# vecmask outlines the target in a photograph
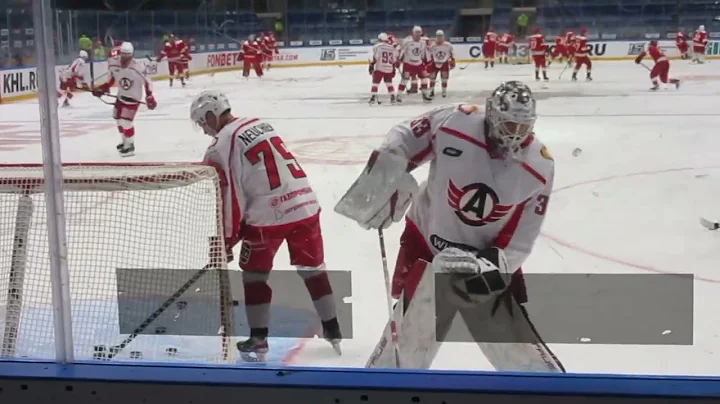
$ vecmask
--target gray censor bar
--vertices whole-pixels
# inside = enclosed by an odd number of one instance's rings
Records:
[[[693,275],[625,274],[525,274],[529,302],[524,305],[528,313],[527,319],[516,303],[504,300],[495,305],[496,300],[474,304],[459,304],[453,296],[453,275],[435,274],[437,340],[448,342],[523,343],[537,343],[537,334],[547,343],[580,344],[689,345],[693,345]]]
[[[142,334],[189,336],[217,336],[221,327],[221,279],[229,280],[231,295],[234,330],[229,336],[249,336],[249,331],[245,311],[242,272],[238,270],[225,270],[221,277],[221,270],[210,270],[202,276],[153,321]],[[150,317],[167,299],[175,294],[198,270],[194,269],[117,269],[120,334],[129,334]],[[294,271],[275,270],[270,273],[269,284],[273,291],[269,328],[272,337],[309,338],[321,331],[320,322],[309,294],[301,277]],[[338,318],[344,338],[352,338],[353,329],[352,314],[352,303],[345,303],[343,299],[351,296],[352,287],[350,271],[328,271],[329,282],[333,288]]]

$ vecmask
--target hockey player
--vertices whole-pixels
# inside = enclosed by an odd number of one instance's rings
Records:
[[[446,40],[443,30],[436,31],[436,40],[430,47],[429,53],[430,57],[430,61],[428,65],[428,69],[430,76],[430,97],[434,97],[434,91],[438,74],[440,74],[441,81],[442,97],[447,97],[447,89],[450,72],[455,66],[455,62],[452,44]]]
[[[544,42],[544,37],[539,28],[535,26],[534,33],[529,38],[529,48],[535,67],[535,77],[536,81],[540,81],[540,71],[542,70],[543,79],[545,82],[549,81],[547,74],[546,56],[547,50],[547,46]]]
[[[681,56],[681,60],[687,60],[689,57],[688,52],[689,48],[686,35],[682,31],[678,30],[676,37],[676,46]]]
[[[183,40],[183,52],[181,52],[180,63],[182,67],[184,74],[184,78],[187,82],[190,77],[190,72],[189,67],[190,61],[192,58],[188,44]]]
[[[434,284],[439,297],[453,304],[434,304],[425,300],[421,314],[438,307],[436,323],[429,328],[436,336],[426,339],[427,349],[405,353],[406,367],[429,368],[458,310],[476,341],[497,370],[564,372],[563,367],[535,331],[523,306],[527,299],[521,267],[531,252],[547,211],[554,178],[554,162],[544,145],[534,136],[533,129],[537,117],[534,95],[522,82],[512,81],[499,85],[486,100],[484,111],[475,105],[449,106],[431,111],[393,127],[382,146],[372,154],[370,161],[359,177],[338,203],[335,210],[366,228],[383,229],[405,218],[405,229],[400,239],[400,247],[393,277],[392,294],[406,310],[398,334],[409,333],[412,340],[425,338],[404,327],[418,314],[414,299],[419,283],[435,271],[450,275]],[[408,170],[430,162],[429,178],[419,186]],[[367,366],[387,366],[387,361],[382,360],[384,349],[380,346]],[[501,338],[510,344],[486,344],[489,333],[499,330]],[[434,316],[423,317],[419,323],[433,322]],[[528,345],[511,344],[516,339]]]
[[[205,133],[213,137],[213,141],[206,152],[204,162],[214,167],[221,173],[225,226],[225,245],[230,250],[242,240],[239,263],[242,273],[247,317],[251,336],[245,341],[238,342],[237,347],[245,360],[263,360],[268,350],[269,321],[272,292],[268,280],[275,256],[282,243],[287,241],[291,265],[295,266],[305,284],[322,323],[324,338],[331,343],[338,353],[341,336],[333,294],[325,267],[323,245],[320,224],[320,206],[304,172],[272,125],[257,118],[237,118],[232,115],[230,103],[224,94],[214,90],[207,90],[196,96],[191,106],[190,115],[193,122],[202,128]]]
[[[511,33],[506,31],[497,41],[497,54],[499,63],[509,64],[509,54],[510,50],[514,45],[514,38]]]
[[[259,79],[263,76],[263,72],[261,59],[262,57],[262,50],[259,42],[254,35],[250,35],[247,40],[242,43],[242,51],[240,57],[242,58],[243,66],[243,76],[245,79],[249,79],[250,70],[253,69]]]
[[[705,62],[705,55],[706,49],[708,42],[708,35],[705,29],[704,25],[700,25],[697,30],[694,34],[693,39],[693,57],[692,62],[701,64]]]
[[[567,63],[567,67],[571,67],[574,60],[574,56],[575,48],[574,43],[575,39],[575,35],[572,30],[568,30],[565,35],[565,48],[566,52],[565,56]]]
[[[265,33],[261,32],[258,38],[259,45],[261,53],[262,69],[265,71],[269,70],[270,64],[273,58],[273,52],[270,38]]]
[[[69,107],[70,105],[69,100],[74,97],[72,91],[82,87],[87,87],[84,74],[84,68],[89,56],[85,50],[81,50],[77,58],[67,67],[60,72],[60,89],[58,93],[58,97],[66,97],[62,105],[64,107]]]
[[[575,61],[575,65],[571,79],[573,81],[577,81],[577,74],[582,66],[585,65],[586,69],[586,81],[592,81],[591,71],[592,69],[592,63],[588,55],[588,49],[587,28],[581,28],[579,35],[575,37],[574,43],[575,49],[574,55]]]
[[[402,102],[402,93],[404,92],[409,80],[417,77],[420,81],[420,90],[425,101],[430,101],[428,90],[427,73],[425,69],[425,65],[427,53],[426,43],[422,38],[422,27],[415,26],[412,31],[412,35],[404,40],[400,47],[399,56],[398,60],[402,63],[402,74],[401,81],[398,88],[397,102]]]
[[[374,44],[372,52],[373,58],[369,65],[369,73],[372,78],[370,105],[380,104],[377,93],[380,82],[384,81],[391,100],[391,104],[396,104],[396,98],[395,91],[392,80],[395,76],[395,66],[397,55],[396,49],[389,43],[389,39],[387,33],[380,33],[378,36],[378,43]]]
[[[549,67],[552,63],[557,60],[561,63],[564,61],[565,56],[567,52],[565,48],[565,38],[564,34],[560,34],[555,38],[554,47],[551,55],[551,59],[547,63]]]
[[[171,33],[167,42],[165,42],[164,47],[156,61],[158,62],[162,61],[166,57],[168,61],[169,79],[170,86],[172,87],[175,78],[179,78],[183,87],[186,85],[182,60],[183,57],[189,57],[189,52],[184,42]]]
[[[134,46],[129,42],[124,42],[121,46],[120,55],[117,61],[108,65],[110,77],[106,83],[93,90],[93,95],[100,97],[109,93],[110,88],[116,83],[118,87],[114,107],[113,116],[116,121],[118,130],[121,136],[121,141],[116,147],[121,156],[125,157],[134,155],[135,148],[134,143],[135,130],[133,122],[141,101],[144,91],[146,105],[151,111],[157,107],[157,103],[152,93],[152,83],[143,73],[143,65],[134,59]]]
[[[494,68],[495,55],[496,51],[497,39],[497,35],[491,26],[483,41],[482,47],[482,51],[486,70],[489,67]]]
[[[270,52],[267,63],[266,70],[268,70],[272,67],[272,63],[274,59],[274,55],[279,54],[279,52],[276,39],[273,32],[268,33],[268,40],[267,45]]]
[[[680,80],[668,77],[670,67],[670,63],[663,50],[658,45],[657,40],[651,40],[646,51],[641,52],[635,59],[635,64],[640,64],[645,56],[649,54],[655,63],[650,72],[650,77],[653,83],[652,91],[657,91],[659,88],[658,77],[662,83],[671,84],[675,85],[676,89],[680,87]]]

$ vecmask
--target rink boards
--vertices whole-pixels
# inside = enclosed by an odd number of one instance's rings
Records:
[[[312,66],[365,64],[372,59],[370,45],[341,45],[337,46],[291,47],[281,48],[274,58],[273,66],[278,67],[308,67]],[[0,103],[4,103],[30,99],[37,96],[37,79],[35,66],[19,69],[2,69],[2,86],[0,86]],[[190,70],[194,75],[236,70],[242,68],[242,62],[237,60],[237,49],[193,53],[193,58],[190,62]],[[590,41],[589,53],[592,60],[633,60],[642,50],[648,41]],[[455,56],[458,63],[470,63],[483,61],[480,43],[455,43],[454,48]],[[166,62],[155,62],[142,58],[146,74],[154,80],[163,80],[168,78],[168,67]],[[96,85],[105,81],[107,76],[107,62],[93,62],[92,76]],[[671,58],[680,57],[673,40],[660,40],[660,45]],[[709,59],[720,58],[720,41],[710,41],[706,53]],[[528,56],[527,44],[519,43],[516,55],[521,58]],[[59,73],[66,65],[56,66],[56,82]],[[212,49],[225,48],[225,44],[219,44]],[[85,73],[86,78],[91,76],[88,66]],[[230,44],[227,48],[231,48],[237,44]]]

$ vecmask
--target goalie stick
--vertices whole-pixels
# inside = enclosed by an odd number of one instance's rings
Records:
[[[391,332],[391,339],[393,347],[396,368],[400,369],[401,367],[399,342],[398,337],[398,329],[393,308],[391,292],[391,286],[384,238],[384,234],[381,227],[378,231],[378,235],[381,253],[383,271],[386,289],[387,308],[389,317]]]

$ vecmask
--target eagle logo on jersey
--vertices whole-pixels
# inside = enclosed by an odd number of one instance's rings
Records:
[[[504,217],[513,209],[514,205],[500,205],[499,198],[495,191],[485,184],[477,183],[467,185],[461,189],[450,180],[448,187],[448,203],[455,211],[456,216],[464,223],[470,226],[480,227],[490,223],[496,222]]]
[[[119,82],[119,86],[124,90],[129,90],[132,86],[132,80],[131,80],[127,78],[122,78]]]

